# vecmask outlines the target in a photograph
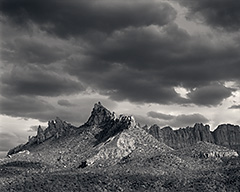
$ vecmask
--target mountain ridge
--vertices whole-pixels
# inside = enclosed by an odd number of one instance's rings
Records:
[[[131,116],[120,115],[119,117],[113,112],[111,112],[106,108],[99,102],[94,105],[91,114],[87,121],[82,125],[78,127],[71,125],[71,124],[61,120],[60,118],[56,117],[55,121],[48,121],[48,127],[44,130],[39,126],[37,131],[37,135],[29,138],[28,142],[26,144],[22,144],[14,148],[9,150],[8,155],[14,154],[24,150],[29,150],[33,146],[38,145],[50,139],[57,139],[65,135],[73,134],[79,131],[83,131],[91,126],[91,131],[94,136],[96,140],[94,145],[97,145],[108,140],[110,138],[116,135],[126,129],[132,126],[136,126],[135,119]],[[161,128],[155,124],[148,128],[142,128],[146,131],[159,141],[164,143],[170,147],[177,149],[187,147],[195,144],[200,141],[207,142],[237,150],[238,153],[240,153],[240,128],[238,125],[224,124],[218,126],[214,131],[210,131],[209,125],[204,125],[201,123],[197,123],[192,127],[181,128],[174,130],[170,127],[165,127]]]

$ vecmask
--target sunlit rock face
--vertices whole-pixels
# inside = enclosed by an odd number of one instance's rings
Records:
[[[174,150],[165,144],[160,142],[155,138],[151,135],[146,132],[146,131],[136,124],[134,117],[130,116],[120,115],[120,117],[115,120],[115,125],[109,128],[107,133],[112,133],[112,130],[116,130],[116,126],[120,130],[117,134],[113,135],[103,142],[96,146],[98,151],[95,155],[90,158],[86,160],[87,165],[94,165],[105,164],[105,163],[109,164],[113,164],[130,155],[136,158],[143,156],[147,156],[149,154],[159,154],[163,152]]]
[[[102,146],[101,146],[99,151],[96,155],[91,158],[87,160],[87,164],[90,165],[91,165],[98,161],[100,163],[107,160],[113,161],[113,163],[125,157],[131,153],[136,147],[135,142],[136,142],[135,139],[128,134],[127,133],[123,133],[119,135],[110,139]]]
[[[135,120],[133,116],[130,116],[120,115],[119,118],[116,117],[111,114],[104,113],[102,114],[108,115],[113,118],[109,118],[101,117],[106,121],[101,121],[101,123],[108,121],[112,121],[112,123],[109,123],[107,126],[103,127],[103,131],[98,134],[96,138],[100,139],[101,143],[100,142],[96,143],[100,145],[98,147],[99,152],[94,156],[87,160],[87,164],[90,165],[94,164],[96,162],[102,162],[110,159],[114,162],[113,163],[130,154],[136,147],[136,141],[132,135],[130,134],[130,130],[134,129],[136,128],[136,124]],[[138,129],[142,129],[139,126]],[[100,111],[102,112],[102,108]],[[94,119],[96,118],[91,118]]]

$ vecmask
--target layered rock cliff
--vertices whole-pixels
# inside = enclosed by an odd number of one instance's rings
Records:
[[[237,125],[225,124],[221,124],[223,125],[219,125],[212,133],[212,134],[214,138],[214,143],[218,145],[220,145],[236,150],[240,155],[240,127]]]
[[[160,141],[165,143],[169,146],[175,149],[178,149],[191,146],[195,144],[200,141],[212,143],[223,146],[233,149],[238,150],[236,151],[240,152],[240,127],[228,124],[226,125],[221,125],[217,127],[214,131],[210,131],[210,127],[208,125],[204,125],[200,123],[198,123],[193,126],[195,127],[179,128],[181,129],[174,130],[170,127],[165,127],[161,129],[159,126],[155,125],[151,126],[147,131]]]

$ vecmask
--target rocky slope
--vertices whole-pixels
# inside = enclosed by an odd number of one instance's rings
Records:
[[[178,149],[194,145],[195,144],[200,141],[202,141],[212,143],[223,146],[233,149],[238,150],[236,151],[240,152],[240,127],[228,124],[226,125],[221,125],[217,127],[214,131],[210,131],[210,127],[208,125],[204,125],[200,123],[196,123],[193,127],[182,128],[175,130],[174,131],[171,127],[167,127],[161,128],[156,125],[151,126],[147,131],[156,138],[160,141],[165,143],[169,146],[175,149]]]
[[[239,156],[237,152],[234,150],[230,149],[226,147],[221,146],[206,142],[202,141],[198,141],[197,143],[191,146],[183,148],[180,149],[175,151],[174,153],[178,153],[181,156],[189,156],[195,158],[206,158],[204,159],[213,158],[226,158],[237,157]]]
[[[57,117],[55,121],[52,121],[54,120],[48,122],[48,127],[44,130],[39,126],[37,131],[37,135],[32,137],[29,137],[29,141],[25,144],[22,144],[12,149],[8,152],[8,155],[11,155],[19,152],[25,150],[31,150],[31,148],[35,147],[40,144],[50,139],[58,139],[58,138],[63,136],[69,134],[77,128],[74,126],[64,121]]]

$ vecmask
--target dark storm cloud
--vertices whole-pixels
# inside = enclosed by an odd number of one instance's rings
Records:
[[[240,109],[240,105],[231,105],[233,106],[229,107],[229,109]]]
[[[36,28],[40,31],[32,30],[33,35],[38,36],[31,42],[31,38],[13,37],[14,41],[8,39],[4,41],[5,60],[7,64],[12,62],[15,66],[12,71],[5,73],[2,78],[1,91],[5,96],[14,94],[27,95],[55,96],[78,93],[88,88],[117,101],[127,100],[140,103],[181,104],[191,103],[210,106],[219,104],[224,98],[228,98],[233,90],[218,89],[219,95],[207,93],[206,89],[214,83],[239,80],[240,45],[237,40],[234,44],[225,40],[217,41],[215,37],[202,35],[195,36],[190,34],[173,23],[177,12],[168,4],[155,1],[110,1],[104,0],[84,1],[80,0],[62,1],[53,0],[47,1],[14,0],[10,1],[3,0],[1,9],[6,20],[11,22],[10,26],[15,29],[21,27]],[[63,46],[59,47],[54,44],[48,44],[46,39],[41,42],[40,33],[48,37],[55,38],[71,44],[71,48]],[[188,98],[183,98],[175,91],[174,87],[183,87],[191,91]],[[69,74],[78,78],[78,82],[70,78]],[[18,61],[25,67],[17,68]],[[202,95],[207,99],[200,99]]]
[[[16,97],[12,97],[4,98],[6,97],[1,97],[0,102],[1,110],[1,114],[8,115],[13,117],[17,117],[34,118],[42,120],[46,120],[45,114],[54,110],[54,107],[45,101],[33,97],[19,96],[14,96]],[[39,114],[43,114],[44,115],[39,115]]]
[[[23,97],[1,98],[0,102],[1,110],[1,114],[8,115],[8,116],[17,117],[30,118],[37,119],[43,122],[45,122],[57,118],[55,117],[59,117],[63,120],[65,120],[72,123],[76,123],[85,122],[86,118],[85,114],[84,116],[78,111],[74,112],[71,110],[65,110],[57,108],[49,103],[43,100],[36,98],[23,96],[25,97]],[[80,124],[76,124],[77,126]],[[90,111],[87,112],[90,113]]]
[[[191,19],[193,18],[202,20],[208,24],[215,27],[218,27],[229,30],[239,30],[240,28],[240,1],[232,0],[210,0],[212,1],[206,0],[195,1],[187,0],[179,0],[181,1],[176,1],[178,2],[182,5],[186,6],[189,10],[189,14],[188,18]]]
[[[73,66],[69,65],[67,67],[68,71],[72,74],[77,75],[79,79],[89,85],[96,90],[97,90],[102,94],[108,95],[111,99],[119,101],[126,100],[137,102],[146,102],[151,103],[151,102],[168,104],[169,103],[184,103],[185,99],[180,97],[176,92],[173,87],[166,85],[161,84],[159,80],[154,76],[147,73],[147,71],[138,71],[134,69],[130,69],[126,66],[120,64],[102,63],[97,63],[100,64],[102,69],[95,69],[99,67],[98,66],[90,68],[78,68],[78,66],[74,64]]]
[[[175,115],[172,115],[161,113],[151,111],[147,113],[147,115],[148,117],[137,115],[136,117],[136,121],[140,123],[142,126],[145,125],[152,126],[150,125],[156,124],[161,127],[165,126],[169,126],[177,128],[189,126],[191,126],[198,122],[201,123],[206,123],[210,121],[205,117],[202,115],[197,113],[186,115],[183,114],[174,116]]]
[[[56,71],[52,71],[47,69],[43,69],[39,67],[35,66],[30,66],[18,67],[16,66],[9,72],[4,73],[1,78],[2,85],[1,86],[1,94],[6,96],[17,95],[31,95],[52,96],[56,96],[64,94],[68,94],[77,93],[83,91],[84,89],[81,83],[77,81],[74,81],[57,73]]]
[[[205,87],[200,87],[193,91],[188,94],[189,97],[193,103],[200,105],[217,105],[222,102],[225,98],[227,98],[231,96],[233,90],[222,85],[218,84],[212,84],[214,85],[203,86]]]
[[[23,97],[1,98],[0,102],[1,110],[1,114],[8,115],[8,116],[17,117],[30,118],[37,119],[43,122],[45,122],[57,118],[55,117],[59,117],[63,120],[64,120],[68,121],[72,123],[76,123],[85,122],[86,115],[83,116],[78,110],[74,112],[71,110],[66,110],[57,108],[51,104],[43,100],[36,98],[23,96],[25,97]],[[86,113],[90,113],[90,110]],[[78,123],[77,126],[79,125]]]
[[[165,114],[152,111],[151,111],[147,113],[147,116],[154,118],[165,120],[170,120],[174,118],[174,116],[172,115]]]
[[[58,102],[58,105],[68,107],[74,106],[74,104],[67,100],[63,99],[64,100],[58,100],[57,104]]]
[[[2,52],[1,50],[2,59],[7,62],[10,63],[24,64],[28,63],[45,64],[49,64],[53,62],[58,61],[66,57],[67,56],[64,50],[60,49],[59,47],[47,45],[47,42],[41,42],[41,40],[35,40],[32,38],[22,38],[16,37],[15,39],[2,43]]]
[[[185,31],[174,24],[171,24],[161,28],[154,26],[139,28],[130,28],[114,33],[103,42],[95,43],[89,46],[86,52],[89,56],[70,57],[66,69],[70,74],[78,76],[79,79],[94,88],[100,90],[114,100],[130,100],[130,101],[168,104],[171,103],[190,103],[211,105],[215,105],[223,99],[230,96],[229,90],[225,94],[226,88],[218,91],[225,91],[224,94],[216,95],[216,99],[210,98],[208,102],[202,103],[197,98],[198,92],[194,92],[190,95],[190,99],[181,98],[173,88],[177,86],[182,86],[189,89],[198,88],[204,91],[201,87],[208,86],[213,82],[220,81],[235,80],[240,79],[237,70],[239,67],[239,55],[240,51],[233,46],[221,44],[217,46],[209,40],[201,37],[191,36]]]
[[[162,113],[151,111],[147,113],[148,117],[155,118],[153,119],[158,119],[159,121],[158,125],[167,125],[175,127],[182,127],[191,126],[196,123],[198,122],[201,123],[206,123],[210,121],[205,117],[202,115],[197,113],[193,114],[185,115],[184,114],[178,115],[176,116]]]
[[[121,1],[115,0],[111,1],[107,0],[90,0],[92,1],[76,0],[61,1],[55,0],[44,1],[36,0],[35,1],[29,0],[3,0],[2,2],[1,11],[13,21],[18,24],[22,25],[31,22],[39,24],[42,29],[60,36],[77,35],[81,33],[92,31],[110,32],[131,26],[145,26],[153,24],[160,25],[164,25],[173,20],[176,16],[176,12],[169,4],[148,0],[150,1]]]
[[[153,75],[158,75],[158,79],[162,77],[162,83],[174,85],[178,84],[177,81],[180,80],[186,86],[195,86],[201,83],[210,81],[218,80],[220,78],[239,77],[235,69],[239,67],[239,55],[240,51],[235,46],[220,44],[217,46],[210,42],[209,41],[208,37],[203,38],[189,35],[186,31],[174,24],[170,24],[161,28],[152,26],[143,28],[129,28],[115,33],[109,37],[102,43],[93,45],[89,53],[100,59],[109,63],[118,63],[124,65],[133,70],[144,70],[145,72],[149,72]],[[210,69],[215,67],[216,70],[214,74]],[[228,63],[228,67],[226,67],[226,62]]]

